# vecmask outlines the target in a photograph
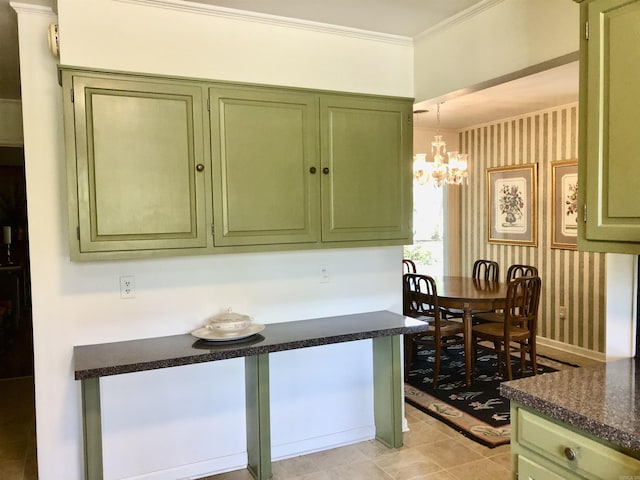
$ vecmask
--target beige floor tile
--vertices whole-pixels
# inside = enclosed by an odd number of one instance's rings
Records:
[[[377,466],[367,459],[367,461],[345,465],[327,470],[332,480],[393,480],[393,478]]]
[[[483,459],[483,456],[464,445],[453,438],[448,439],[416,447],[425,457],[448,470],[451,466],[461,465]]]
[[[313,458],[313,455],[304,455],[278,461],[272,464],[272,468],[274,475],[283,480],[298,477],[307,474],[317,472],[324,469],[318,465]]]
[[[369,460],[367,456],[359,449],[357,445],[350,445],[344,447],[328,450],[307,455],[318,467],[317,470],[327,470],[339,466],[352,464]]]
[[[469,480],[469,472],[473,472],[473,480],[510,480],[510,471],[494,462],[489,459],[483,458],[482,460],[476,461],[455,467],[447,469],[447,472],[451,474],[456,478],[460,480]]]
[[[420,455],[412,455],[400,462],[392,462],[383,464],[377,463],[378,466],[395,480],[414,480],[422,478],[428,474],[439,472],[443,470],[441,466],[430,460],[422,458]],[[418,454],[414,451],[410,451],[411,454]]]
[[[450,473],[446,471],[441,471],[435,473],[427,474],[422,477],[419,477],[413,480],[460,480]],[[473,478],[468,475],[466,480],[470,480]]]
[[[376,458],[383,456],[391,455],[396,452],[404,450],[404,446],[398,449],[392,449],[387,447],[379,441],[375,440],[370,440],[368,441],[362,442],[354,445],[367,457],[371,459]]]
[[[426,424],[426,423],[408,432],[405,432],[403,436],[403,444],[408,447],[414,447],[429,444],[446,439],[450,439],[457,434],[454,430],[449,428],[442,424]]]
[[[511,466],[511,456],[510,452],[505,452],[507,453],[500,453],[496,455],[491,456],[487,456],[487,458],[495,463],[496,463],[506,469],[510,470]]]

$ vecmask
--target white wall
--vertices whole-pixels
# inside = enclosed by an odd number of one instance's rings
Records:
[[[463,17],[427,32],[415,39],[415,97],[417,102],[428,100],[462,89],[474,86],[517,71],[578,51],[579,47],[579,5],[573,0],[504,0],[487,2],[487,8],[476,15]]]
[[[636,294],[638,286],[637,269],[637,261],[638,257],[634,255],[608,253],[606,257],[607,266],[606,283],[606,357],[607,361],[635,356],[636,324]]]
[[[412,50],[410,44],[215,15],[210,11],[172,9],[126,1],[100,0],[58,0],[58,18],[46,11],[17,5],[21,60],[24,131],[31,257],[39,479],[43,480],[82,479],[80,384],[73,380],[73,345],[187,333],[226,306],[255,317],[256,322],[270,323],[381,309],[400,310],[401,247],[226,255],[162,259],[76,263],[69,261],[61,91],[57,81],[56,59],[47,50],[46,30],[49,23],[59,21],[61,63],[79,66],[406,96],[412,96]],[[107,378],[102,382],[105,479],[170,479],[201,476],[211,472],[243,467],[246,461],[242,359]],[[282,457],[369,438],[373,435],[371,351],[370,340],[272,355],[272,434],[274,455]],[[136,275],[136,299],[120,300],[118,277],[123,274]],[[331,282],[320,285],[320,264],[329,266]]]

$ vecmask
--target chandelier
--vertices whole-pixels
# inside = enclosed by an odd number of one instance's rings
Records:
[[[437,129],[434,141],[432,143],[432,149],[433,161],[427,161],[425,153],[416,154],[414,158],[414,177],[419,184],[423,185],[433,181],[436,186],[440,187],[443,183],[447,184],[458,185],[464,183],[468,175],[468,155],[465,153],[459,153],[456,151],[447,152],[445,142],[440,134],[440,103],[437,106]]]

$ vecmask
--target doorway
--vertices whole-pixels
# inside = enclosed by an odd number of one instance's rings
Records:
[[[21,476],[15,478],[37,479],[37,464],[35,443],[34,361],[33,334],[31,308],[29,244],[27,218],[24,151],[22,147],[0,147],[0,478],[13,478],[16,473]]]
[[[33,341],[31,316],[29,255],[24,155],[22,147],[0,147],[0,227],[2,231],[0,247],[0,378],[12,378],[33,376]]]

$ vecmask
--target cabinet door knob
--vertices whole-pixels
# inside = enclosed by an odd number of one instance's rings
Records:
[[[310,167],[309,171],[311,174],[315,174],[317,170],[316,171],[316,167]]]
[[[198,172],[202,172],[204,169],[204,165],[202,164],[198,164],[196,165],[196,169]]]
[[[574,461],[575,460],[577,456],[575,451],[571,448],[569,447],[565,447],[564,452],[565,457],[569,460],[572,461]]]
[[[322,170],[322,171],[324,174],[328,174],[329,173],[329,169],[328,167],[324,167]]]

